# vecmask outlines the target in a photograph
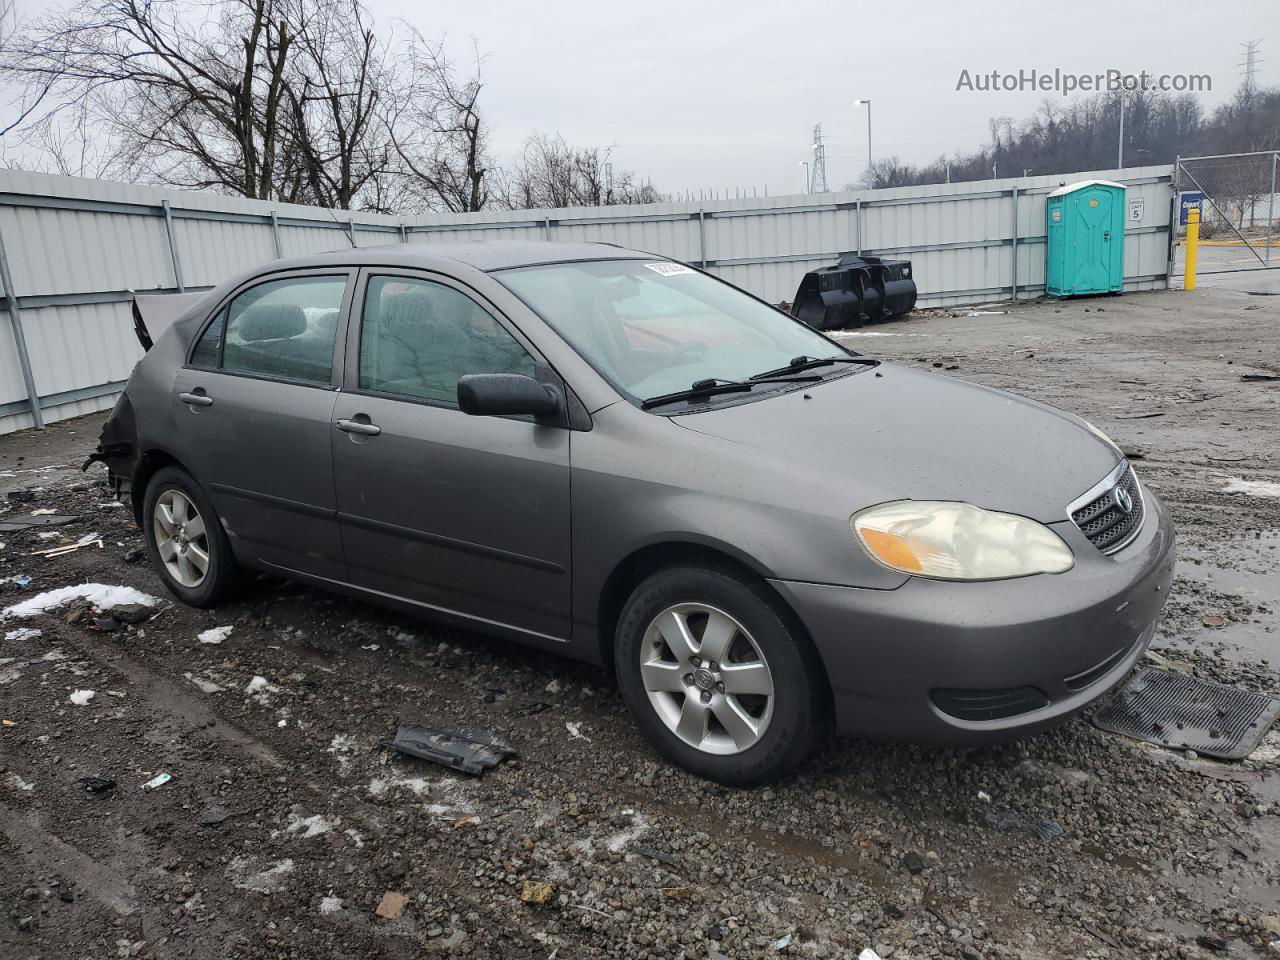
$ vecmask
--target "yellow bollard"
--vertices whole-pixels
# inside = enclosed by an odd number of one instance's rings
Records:
[[[1198,206],[1192,206],[1187,211],[1186,249],[1185,256],[1184,281],[1184,290],[1196,290],[1196,278],[1200,221],[1200,211]]]

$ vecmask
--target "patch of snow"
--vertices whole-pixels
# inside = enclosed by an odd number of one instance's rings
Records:
[[[70,699],[73,704],[80,706],[87,705],[89,701],[93,699],[95,695],[95,691],[91,690],[77,689],[70,694]]]
[[[337,734],[333,738],[327,750],[335,759],[338,765],[340,774],[344,776],[353,758],[348,755],[355,751],[358,745],[355,737],[345,734]]]
[[[340,897],[330,896],[325,896],[321,901],[319,908],[320,915],[330,915],[341,912],[343,908],[343,901]]]
[[[5,633],[4,639],[8,641],[17,640],[26,640],[38,638],[43,633],[39,629],[31,628],[18,628]]]
[[[264,677],[260,675],[255,675],[246,686],[245,693],[250,695],[262,693],[276,693],[280,692],[280,688],[272,684]]]
[[[632,825],[607,838],[605,845],[610,852],[617,853],[622,851],[633,841],[651,829],[648,822],[641,814],[632,814]]]
[[[1239,477],[1229,477],[1221,492],[1229,494],[1243,494],[1251,496],[1274,498],[1280,498],[1280,482],[1247,480]]]
[[[369,793],[377,798],[398,790],[408,790],[418,796],[429,791],[431,787],[430,781],[425,778],[378,777],[371,780],[368,787]]]
[[[10,784],[16,789],[26,792],[34,791],[34,783],[26,781],[16,773],[10,772],[9,777]]]
[[[197,640],[203,644],[219,644],[229,637],[233,628],[231,625],[226,625],[209,629],[202,632],[197,636]]]
[[[255,863],[253,858],[241,856],[234,858],[228,867],[228,875],[234,886],[240,889],[266,894],[277,893],[286,888],[288,876],[294,872],[295,866],[293,860],[286,858],[260,871],[254,871]]]
[[[558,679],[552,679],[544,688],[544,692],[552,695],[560,693],[563,689],[563,686]]]
[[[289,816],[289,822],[284,831],[291,834],[301,834],[300,839],[307,839],[328,833],[333,828],[333,824],[322,815],[318,814],[304,818],[292,813]]]
[[[571,739],[579,739],[591,744],[592,740],[581,731],[581,723],[575,722],[566,722],[565,726],[569,733]]]
[[[68,586],[45,592],[0,611],[0,620],[11,617],[23,619],[48,612],[76,600],[87,600],[100,610],[108,610],[116,606],[132,604],[155,606],[159,601],[154,597],[127,586],[88,583],[75,586]]]

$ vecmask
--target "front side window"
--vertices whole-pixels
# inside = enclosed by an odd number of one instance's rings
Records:
[[[807,327],[725,283],[671,261],[611,260],[538,265],[495,272],[494,276],[533,309],[605,377],[635,399],[644,400],[679,392],[704,381],[740,380],[788,366],[795,358],[847,358],[851,355]]]
[[[192,365],[327,386],[331,380],[333,354],[347,276],[292,277],[260,284],[236,296],[208,327],[192,353]]]
[[[453,288],[421,279],[375,275],[368,280],[361,323],[359,377],[360,389],[456,405],[457,379],[466,374],[503,373],[534,375],[534,359],[487,311]]]

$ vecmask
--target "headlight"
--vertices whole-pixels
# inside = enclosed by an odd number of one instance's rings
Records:
[[[1046,526],[1024,517],[985,510],[967,503],[905,500],[878,505],[853,515],[849,524],[859,542],[876,561],[893,570],[921,577],[948,580],[991,580],[1068,571],[1074,564],[1073,554],[1064,542]]]

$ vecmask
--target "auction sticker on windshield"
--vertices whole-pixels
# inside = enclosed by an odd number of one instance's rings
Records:
[[[682,264],[671,262],[658,262],[654,263],[646,263],[645,267],[664,276],[672,276],[690,274],[696,273],[693,269]]]

